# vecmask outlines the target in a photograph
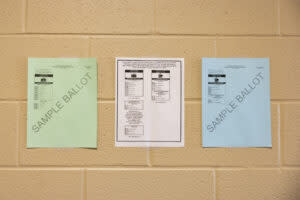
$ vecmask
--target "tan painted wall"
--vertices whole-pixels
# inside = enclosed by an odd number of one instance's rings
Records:
[[[300,0],[109,0],[0,0],[0,200],[53,200],[131,199],[237,200],[300,200]],[[26,95],[27,57],[97,57],[99,66],[99,141],[97,150],[83,149],[26,149]],[[184,148],[114,148],[114,60],[115,56],[142,57],[184,57],[186,65],[185,75],[186,141]],[[201,147],[201,57],[269,57],[271,58],[272,149],[256,148],[211,148],[205,149]]]

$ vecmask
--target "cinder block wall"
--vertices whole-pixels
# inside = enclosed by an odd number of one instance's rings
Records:
[[[300,194],[300,0],[106,0],[0,0],[0,200],[74,200],[115,199],[210,200],[300,200]],[[99,115],[98,149],[26,149],[27,57],[97,57],[99,68],[99,89],[98,93]],[[114,60],[116,56],[137,57],[185,57],[185,126],[186,142],[184,148],[114,148]],[[272,149],[260,148],[201,148],[201,57],[269,57],[271,70]]]

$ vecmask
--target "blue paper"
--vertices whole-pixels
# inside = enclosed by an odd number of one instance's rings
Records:
[[[202,107],[202,137],[203,147],[272,147],[271,136],[270,102],[269,75],[269,58],[203,58],[202,63],[202,96],[203,100]]]

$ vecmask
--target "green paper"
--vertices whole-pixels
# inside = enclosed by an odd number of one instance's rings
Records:
[[[27,148],[52,147],[72,147],[97,148],[97,66],[95,58],[28,58],[28,101],[27,108],[28,112],[27,131]]]

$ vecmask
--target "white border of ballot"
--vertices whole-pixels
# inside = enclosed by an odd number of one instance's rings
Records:
[[[184,147],[184,58],[116,58],[116,103],[115,126],[115,145],[119,147]]]
[[[202,58],[202,96],[203,100],[202,105],[202,141],[204,147],[272,147],[271,134],[270,100],[269,71],[269,58]]]

